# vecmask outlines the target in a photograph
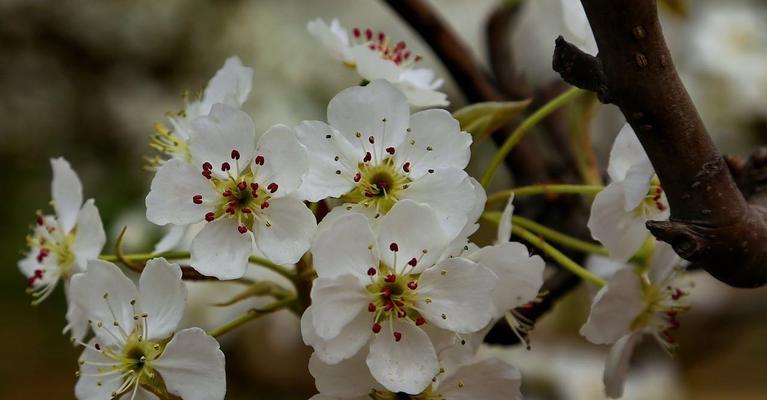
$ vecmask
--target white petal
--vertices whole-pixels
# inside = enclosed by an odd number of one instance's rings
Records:
[[[462,170],[456,169],[442,169],[426,175],[415,181],[401,193],[401,198],[414,200],[432,207],[439,217],[442,226],[449,238],[456,237],[467,224],[467,215],[474,209],[476,202],[475,190],[468,175]]]
[[[611,257],[621,261],[626,261],[641,247],[649,232],[645,226],[645,220],[642,214],[634,211],[626,212],[624,206],[624,193],[623,184],[614,181],[597,195],[591,207],[591,214],[587,225],[594,239],[600,241],[609,251]]]
[[[60,157],[55,159],[50,160],[53,171],[53,176],[51,189],[52,193],[53,205],[59,222],[62,228],[65,232],[69,232],[74,225],[83,201],[82,186],[79,178],[65,159]]]
[[[183,225],[201,221],[206,213],[213,210],[215,206],[212,202],[217,199],[218,194],[214,191],[211,185],[201,174],[202,168],[198,168],[180,160],[168,160],[161,166],[152,181],[150,191],[146,198],[147,218],[150,222],[160,225],[172,224]],[[202,195],[204,204],[196,205],[192,200],[195,195]]]
[[[608,344],[613,343],[623,336],[631,332],[633,322],[645,308],[640,278],[630,266],[616,272],[604,287],[598,292],[593,301],[590,314],[588,319],[579,332],[590,341],[596,344]]]
[[[681,264],[682,260],[668,243],[656,241],[653,256],[650,265],[649,278],[652,283],[659,285],[668,279],[674,270],[674,268]]]
[[[545,263],[542,258],[536,255],[530,256],[528,249],[520,243],[514,242],[506,242],[497,245],[485,247],[471,254],[469,258],[494,272],[498,278],[497,288],[493,291],[494,317],[500,317],[510,310],[530,302],[535,299],[543,283],[543,274],[545,267]]]
[[[350,274],[364,281],[368,279],[367,270],[372,267],[378,269],[378,261],[375,247],[376,241],[368,220],[363,214],[348,214],[337,219],[332,225],[325,228],[318,233],[312,249],[314,267],[319,277],[333,278],[343,274]]]
[[[230,164],[232,171],[236,171],[235,162],[231,157],[233,149],[240,153],[239,164],[241,169],[245,169],[253,159],[257,139],[253,121],[248,114],[228,105],[218,103],[213,106],[209,115],[196,118],[191,124],[191,133],[189,141],[189,146],[194,165],[200,168],[204,162],[210,162],[213,167],[213,172],[225,177],[227,175],[221,172],[221,165],[225,162]]]
[[[655,173],[653,168],[648,159],[648,163],[638,164],[633,166],[629,169],[623,182],[622,181],[625,195],[624,210],[628,212],[633,210],[640,206],[647,196],[650,189],[650,183],[652,178]]]
[[[322,220],[318,225],[318,232],[321,232],[335,224],[336,221],[342,217],[351,214],[360,214],[366,217],[375,231],[380,218],[376,218],[377,213],[374,208],[365,206],[364,204],[354,203],[344,203],[344,204],[333,207],[327,215]]]
[[[607,357],[603,376],[606,396],[610,398],[621,398],[623,394],[623,386],[630,364],[631,357],[635,347],[640,341],[642,337],[642,333],[632,333],[621,338],[613,345]]]
[[[320,43],[336,60],[351,64],[354,62],[353,56],[351,55],[348,32],[340,26],[337,19],[333,19],[329,27],[324,20],[318,18],[307,23],[307,29],[314,37],[318,39]]]
[[[163,253],[177,248],[187,233],[188,225],[171,225],[161,239],[156,244],[153,251],[154,254]]]
[[[410,119],[410,130],[405,141],[395,150],[399,169],[406,162],[410,163],[410,177],[416,179],[428,173],[428,169],[440,169],[449,168],[462,170],[466,167],[471,156],[470,149],[472,138],[470,134],[461,131],[458,121],[446,110],[438,109],[432,109],[419,112],[412,115]]]
[[[373,339],[367,359],[367,364],[373,377],[387,389],[392,392],[403,392],[411,394],[418,394],[431,384],[432,380],[436,375],[439,367],[435,351],[429,338],[424,331],[418,328],[412,323],[396,319],[392,324],[392,331],[388,331],[388,326]],[[392,332],[401,332],[401,340],[397,342]]]
[[[225,359],[217,341],[198,328],[189,328],[176,333],[164,349],[163,354],[152,363],[156,371],[160,373],[169,392],[179,396],[186,400],[208,400],[223,399],[226,392]]]
[[[113,379],[115,376],[97,377],[92,375],[102,372],[98,369],[105,367],[85,363],[80,366],[80,375],[75,387],[75,394],[78,400],[102,400],[111,398],[111,393],[120,387],[122,380],[118,379]],[[114,363],[114,361],[108,358],[98,351],[86,347],[81,355],[79,359],[87,362],[96,363]],[[95,338],[90,341],[91,346],[99,341]]]
[[[30,251],[24,258],[18,261],[17,265],[21,273],[27,278],[28,278],[34,275],[34,271],[40,269],[40,263],[37,262],[36,258],[38,253],[34,251]]]
[[[629,124],[625,124],[617,136],[610,152],[610,156],[607,170],[610,177],[613,181],[623,181],[630,168],[635,165],[642,164],[649,164],[650,162],[642,146],[633,130]]]
[[[464,258],[449,258],[428,269],[423,273],[418,281],[419,288],[418,292],[420,300],[417,305],[423,316],[431,323],[441,328],[460,333],[470,333],[478,331],[487,325],[493,317],[492,312],[493,307],[491,294],[496,286],[496,276],[486,268]]]
[[[298,261],[309,249],[317,229],[317,225],[315,217],[309,209],[299,200],[289,197],[270,199],[268,208],[263,210],[264,215],[271,223],[271,227],[257,221],[254,225],[255,241],[260,251],[269,259],[278,264],[292,264]]]
[[[148,331],[147,338],[155,340],[165,339],[170,336],[176,329],[183,316],[187,297],[187,289],[181,278],[181,270],[178,264],[170,264],[163,258],[156,258],[148,261],[140,277],[139,288],[141,310],[148,314]]]
[[[316,335],[325,340],[332,339],[339,335],[344,328],[360,314],[362,310],[368,303],[368,296],[362,282],[352,275],[343,275],[336,278],[319,278],[314,281],[311,293],[313,313],[313,324]]]
[[[351,48],[351,54],[355,61],[357,71],[361,76],[370,81],[382,79],[392,82],[399,80],[400,68],[393,61],[384,59],[376,52],[370,49],[365,45],[356,45]]]
[[[106,241],[106,236],[98,210],[94,204],[94,199],[88,199],[78,214],[76,222],[77,232],[71,248],[76,257],[78,264],[82,270],[87,266],[87,261],[97,258],[101,252]]]
[[[353,87],[343,90],[332,99],[328,106],[328,122],[359,150],[356,161],[362,160],[365,155],[365,151],[373,151],[376,160],[382,160],[385,154],[384,150],[389,147],[398,147],[405,137],[409,122],[409,108],[404,95],[395,87],[386,81],[380,80],[372,82],[364,87]],[[370,136],[374,138],[374,144],[369,143]],[[361,134],[360,138],[355,137],[357,132]]]
[[[307,149],[309,168],[298,191],[299,197],[312,201],[317,201],[330,197],[338,197],[350,191],[354,186],[353,180],[349,178],[356,173],[356,161],[359,155],[353,152],[354,147],[337,131],[325,123],[318,121],[303,121],[296,128],[298,138]],[[340,174],[335,172],[340,170]]]
[[[359,352],[368,342],[372,334],[372,328],[373,320],[372,316],[363,312],[358,314],[356,318],[348,324],[346,326],[339,335],[330,340],[324,340],[317,335],[313,325],[313,307],[310,306],[304,313],[301,319],[301,326],[302,336],[305,344],[313,347],[318,358],[323,362],[329,364],[336,364],[353,356]]]
[[[316,353],[313,353],[309,361],[308,367],[310,372],[315,379],[315,385],[318,391],[324,395],[346,399],[350,397],[360,396],[364,398],[369,394],[372,389],[378,386],[376,382],[371,375],[365,363],[365,360],[367,356],[367,352],[360,352],[352,358],[333,365],[322,362],[319,358]]]
[[[517,369],[506,363],[496,359],[488,359],[474,364],[461,366],[453,371],[448,371],[447,377],[438,383],[437,392],[447,400],[508,400],[523,399],[520,391],[521,381],[521,374]]]
[[[207,223],[191,243],[191,261],[192,267],[204,275],[216,277],[222,280],[239,278],[243,276],[247,267],[248,258],[253,250],[251,235],[239,233],[237,222],[229,218],[224,218],[219,220]]]
[[[400,80],[397,84],[397,86],[405,95],[409,104],[414,107],[418,108],[437,107],[444,107],[450,104],[445,93],[431,89],[419,87],[404,79],[407,79],[403,75],[408,71],[404,71],[400,76]]]
[[[67,325],[64,330],[64,333],[68,333],[70,337],[75,338],[78,342],[83,340],[87,333],[89,328],[88,319],[86,311],[71,299],[69,293],[69,284],[65,282],[65,288],[67,293],[68,303],[68,307],[66,315]]]
[[[264,157],[264,165],[253,165],[256,172],[256,180],[265,186],[275,182],[279,187],[272,197],[282,197],[295,191],[300,185],[309,167],[306,150],[298,140],[294,131],[285,125],[274,125],[260,139],[257,146],[256,154]]]
[[[90,260],[86,272],[77,274],[72,277],[70,291],[72,300],[85,311],[88,318],[93,321],[95,333],[103,344],[115,343],[116,339],[107,332],[107,329],[119,337],[120,328],[125,332],[131,332],[134,326],[133,311],[130,302],[138,298],[138,292],[132,281],[123,274],[117,266],[111,263],[99,260]],[[115,321],[119,323],[120,327],[112,326]],[[102,322],[102,327],[97,327],[97,322]]]
[[[509,241],[511,236],[512,228],[512,217],[514,210],[513,199],[514,201],[514,194],[512,193],[501,215],[498,226],[498,230],[497,243],[503,243]]]
[[[411,200],[401,200],[393,207],[386,216],[382,217],[378,227],[378,241],[379,259],[391,268],[401,271],[411,259],[414,258],[419,261],[415,268],[419,270],[432,265],[441,254],[449,243],[450,238],[445,235],[437,215],[431,207],[417,203]],[[391,251],[392,242],[398,246],[398,252]]]
[[[241,61],[237,56],[232,56],[227,59],[222,67],[216,73],[210,81],[205,89],[203,98],[200,105],[200,115],[205,115],[209,113],[213,105],[217,103],[224,103],[233,107],[238,108],[246,101],[252,88],[253,73],[253,69],[248,67],[243,66]]]
[[[586,259],[585,265],[587,269],[603,279],[610,279],[616,271],[626,267],[628,264],[622,261],[618,261],[608,257],[597,255],[591,255]]]

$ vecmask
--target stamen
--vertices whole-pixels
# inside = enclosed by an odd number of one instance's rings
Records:
[[[265,162],[265,158],[261,155],[260,155],[255,158],[255,164],[263,166]]]
[[[202,204],[203,200],[202,197],[202,195],[194,195],[193,198],[193,203],[196,204]]]
[[[224,172],[229,171],[231,168],[230,164],[227,162],[223,162],[221,165],[221,170]]]
[[[235,160],[239,160],[240,158],[240,153],[236,150],[233,149],[231,152],[231,158]]]
[[[402,333],[398,331],[392,332],[396,342],[400,342],[402,338]]]
[[[382,327],[380,323],[376,322],[372,327],[372,329],[373,333],[377,334],[381,332]]]

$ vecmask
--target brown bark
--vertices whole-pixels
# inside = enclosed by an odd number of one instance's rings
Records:
[[[650,158],[665,190],[671,207],[670,221],[648,223],[648,227],[656,237],[671,244],[680,256],[698,264],[721,281],[736,287],[758,287],[767,283],[767,211],[760,203],[765,196],[755,194],[764,182],[764,154],[757,153],[748,164],[740,188],[751,192],[741,192],[724,159],[713,143],[677,73],[663,35],[655,0],[581,0],[598,44],[599,54],[595,57],[584,53],[560,37],[556,42],[553,67],[570,84],[596,92],[601,101],[618,106],[634,130]]]

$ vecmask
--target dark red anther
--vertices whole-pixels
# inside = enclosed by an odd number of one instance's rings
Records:
[[[247,189],[247,183],[244,181],[242,181],[238,183],[237,186],[240,191],[243,191]]]
[[[398,331],[392,332],[396,342],[400,342],[402,338],[402,333]]]
[[[207,222],[211,222],[215,219],[215,215],[213,212],[209,212],[205,214],[205,219]]]
[[[373,35],[372,30],[368,28],[368,29],[365,30],[365,35],[367,40],[371,40]]]
[[[245,234],[248,230],[247,226],[241,225],[239,227],[238,225],[238,230],[241,234]]]
[[[224,197],[228,197],[232,195],[232,194],[231,190],[228,190],[228,189],[221,193]]]
[[[203,200],[202,197],[202,195],[194,195],[193,198],[193,203],[196,204],[202,204]]]
[[[408,264],[413,267],[415,267],[417,263],[417,259],[414,257],[412,258],[410,258],[412,259],[408,261]]]
[[[373,303],[369,303],[368,307],[368,311],[371,312],[375,312],[377,308],[375,304]]]
[[[221,166],[221,170],[225,172],[230,170],[231,168],[230,164],[227,162],[223,162]]]
[[[278,189],[278,184],[273,182],[266,186],[270,193],[275,193]]]
[[[418,318],[417,318],[415,322],[416,326],[421,326],[425,324],[426,322],[426,320],[424,318],[420,317]]]
[[[384,41],[386,36],[385,35],[383,32],[379,32],[378,34],[378,38],[379,42],[383,42]]]
[[[673,300],[677,300],[681,298],[684,294],[680,289],[676,289],[676,290],[671,296]]]
[[[382,328],[382,327],[379,322],[378,324],[377,322],[375,323],[374,323],[372,327],[372,331],[376,334],[380,332]]]
[[[201,174],[206,178],[211,180],[212,174],[211,170],[203,170]]]
[[[416,56],[414,61],[417,62],[421,61],[422,57],[419,55]]]
[[[202,167],[204,171],[211,170],[213,168],[210,162],[204,162],[202,165]]]
[[[250,208],[246,207],[245,207],[241,209],[241,212],[247,214],[253,213],[252,212],[252,210]]]
[[[374,267],[370,267],[367,271],[367,275],[369,276],[373,276],[376,275],[377,272],[375,268]]]
[[[240,153],[236,150],[232,150],[231,153],[231,158],[235,160],[239,160],[240,158]]]
[[[417,286],[417,282],[413,281],[412,281],[407,284],[407,287],[412,290],[416,290],[418,285]]]
[[[409,59],[409,58],[411,55],[410,51],[405,51],[403,55],[403,59],[405,60]]]
[[[407,314],[405,310],[400,309],[400,310],[397,311],[397,314],[398,318],[403,318],[407,316]]]
[[[387,149],[386,147],[386,152],[391,155],[395,154],[395,148],[393,147],[388,147]]]
[[[395,48],[396,49],[400,50],[405,48],[406,47],[406,43],[403,41],[399,41],[401,42],[398,42]]]
[[[372,160],[372,154],[370,152],[366,152],[366,153],[363,159],[363,162],[368,162]]]
[[[38,280],[43,278],[43,270],[39,269],[35,270],[34,269],[33,275],[28,278],[28,285],[31,286]]]
[[[354,30],[352,31],[355,38],[359,38],[361,35],[360,29],[356,27],[352,29]]]
[[[44,222],[43,217],[42,215],[36,215],[36,219],[35,220],[37,225],[43,225]]]
[[[391,252],[398,252],[399,249],[397,243],[393,242],[392,242],[389,247]]]
[[[96,343],[95,342],[94,347],[98,352],[99,350],[100,352],[101,348],[100,344]]]
[[[405,162],[402,167],[404,171],[404,172],[409,173],[410,171],[410,166],[411,166],[410,162]]]
[[[379,189],[383,190],[388,189],[389,183],[385,181],[381,181],[381,182],[376,183],[376,185]]]
[[[375,143],[375,139],[374,136],[369,136],[368,140],[370,144],[374,144]]]
[[[261,209],[265,209],[269,207],[269,203],[266,201],[265,201],[260,205]]]
[[[369,198],[371,198],[375,196],[373,193],[369,192],[365,192],[364,195]]]
[[[384,298],[389,298],[391,295],[391,288],[385,287],[385,289],[384,287],[380,293]]]
[[[384,311],[388,312],[394,309],[394,304],[390,301],[389,301],[384,304]]]
[[[250,184],[250,186],[252,190],[253,191],[257,191],[259,187],[258,183],[253,182],[253,183]]]
[[[230,206],[231,207],[227,207],[225,211],[227,211],[225,212],[231,215],[233,215],[235,214],[235,210],[234,208]]]
[[[361,179],[361,173],[359,172],[357,172],[354,177],[354,182],[359,182]]]
[[[260,155],[255,158],[255,164],[260,165],[264,165],[265,159],[263,156]]]
[[[394,283],[396,280],[396,275],[394,274],[389,274],[384,278],[385,282],[390,283]]]

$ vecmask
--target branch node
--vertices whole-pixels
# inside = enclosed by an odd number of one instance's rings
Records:
[[[555,50],[552,64],[554,71],[558,72],[566,82],[585,90],[595,92],[602,103],[610,103],[611,99],[609,87],[607,86],[602,61],[598,58],[584,52],[574,45],[568,42],[560,35],[555,42]]]

